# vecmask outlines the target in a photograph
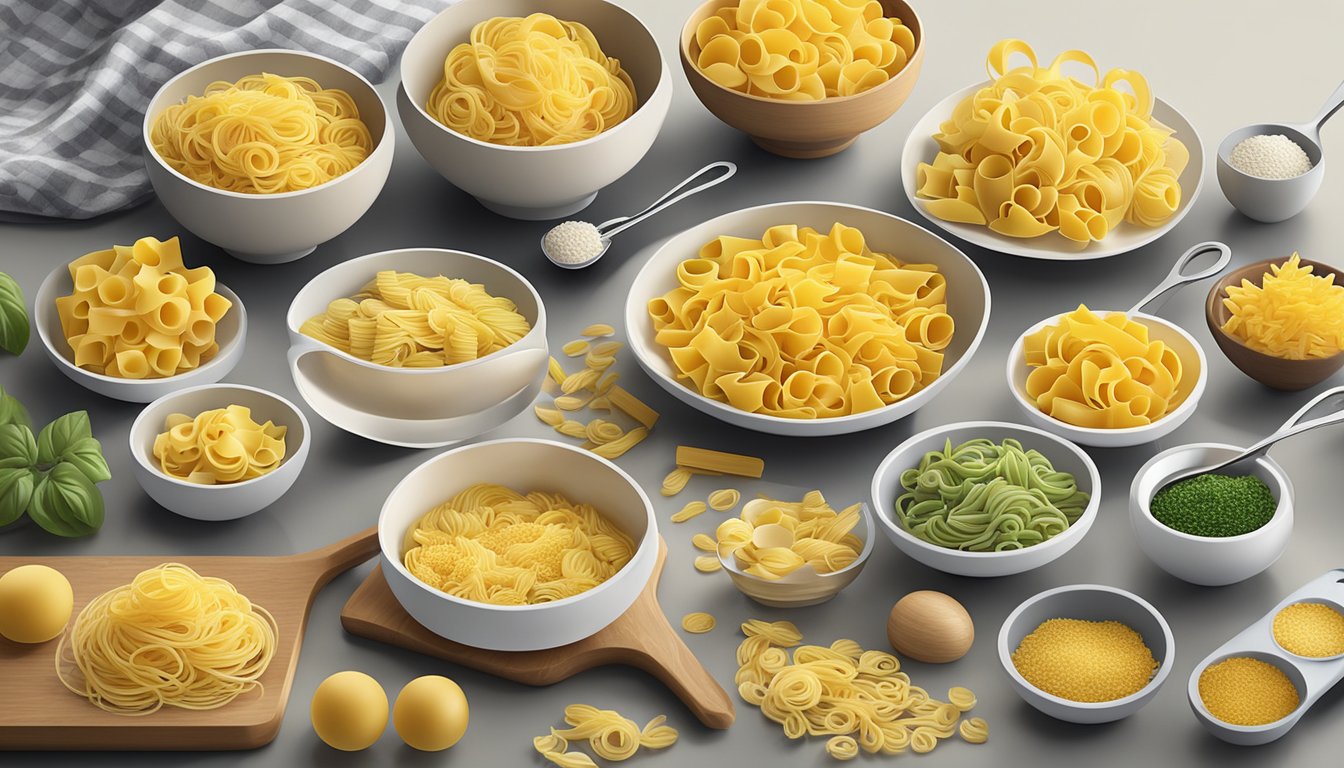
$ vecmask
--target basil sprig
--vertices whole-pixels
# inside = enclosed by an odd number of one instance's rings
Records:
[[[30,323],[22,290],[15,280],[8,274],[0,272],[0,348],[14,355],[20,355],[27,345],[30,334]]]
[[[47,425],[34,437],[29,415],[24,406],[0,388],[0,526],[12,523],[27,514],[43,529],[55,535],[73,537],[90,535],[101,527],[104,517],[103,497],[96,484],[112,477],[98,440],[93,437],[87,412],[82,410],[66,414]]]

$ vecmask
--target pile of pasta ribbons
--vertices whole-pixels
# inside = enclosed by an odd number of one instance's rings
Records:
[[[1103,73],[1089,54],[1075,49],[1060,53],[1048,67],[1039,67],[1034,50],[1022,40],[1006,39],[993,46],[986,61],[992,81],[959,103],[934,136],[940,150],[932,162],[919,164],[915,190],[930,214],[946,221],[986,226],[1007,237],[1032,238],[1054,233],[1081,244],[1102,240],[1123,222],[1145,227],[1159,227],[1178,210],[1183,196],[1179,178],[1190,158],[1186,146],[1152,115],[1153,99],[1147,80],[1135,70],[1112,69]],[[1072,64],[1092,70],[1095,80],[1090,84],[1064,74],[1063,67]],[[1026,57],[1028,65],[1010,68],[1009,61],[1015,55]]]

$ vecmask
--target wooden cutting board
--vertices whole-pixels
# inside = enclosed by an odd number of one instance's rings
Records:
[[[552,684],[594,667],[617,664],[643,669],[666,685],[706,727],[725,730],[735,721],[735,706],[726,692],[699,662],[668,621],[657,600],[657,587],[666,557],[666,544],[660,541],[659,554],[648,585],[627,612],[593,636],[559,648],[526,652],[501,652],[470,647],[439,637],[416,622],[401,606],[390,589],[380,567],[374,570],[348,601],[341,613],[342,626],[350,633],[436,657],[520,683],[539,686]]]
[[[105,712],[65,688],[55,675],[56,641],[34,645],[19,644],[0,638],[0,689],[6,694],[6,704],[0,707],[0,750],[233,750],[258,748],[272,741],[280,728],[311,604],[318,590],[336,575],[372,557],[379,550],[375,527],[331,545],[303,554],[279,557],[210,556],[177,558],[156,556],[0,557],[0,574],[22,564],[41,563],[59,570],[73,586],[75,615],[97,595],[129,583],[140,572],[167,562],[181,562],[203,575],[228,579],[248,598],[272,613],[278,625],[276,654],[262,678],[263,692],[251,692],[216,710],[196,711],[167,707],[151,715],[130,717]]]

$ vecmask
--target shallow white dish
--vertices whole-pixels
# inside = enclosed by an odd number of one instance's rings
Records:
[[[1037,428],[1003,422],[979,421],[944,425],[913,435],[888,454],[879,465],[872,483],[872,497],[877,516],[889,538],[906,555],[925,565],[947,573],[973,577],[999,577],[1023,572],[1043,566],[1062,556],[1079,543],[1095,521],[1100,504],[1101,481],[1098,469],[1089,455],[1075,444]],[[942,450],[948,439],[955,445],[976,438],[986,438],[997,443],[1009,438],[1019,440],[1026,450],[1036,449],[1050,460],[1056,470],[1072,474],[1080,490],[1089,494],[1089,502],[1078,519],[1064,531],[1040,543],[1023,549],[991,552],[962,551],[939,546],[915,537],[895,516],[896,499],[902,494],[901,475],[905,470],[917,467],[927,451]]]
[[[401,121],[417,150],[439,174],[496,213],[517,219],[553,219],[576,213],[592,202],[599,190],[625,175],[642,159],[658,134],[671,103],[672,79],[654,36],[633,13],[603,0],[461,0],[442,11],[415,34],[401,58],[397,106]],[[467,42],[473,25],[492,17],[526,16],[540,11],[561,19],[582,23],[592,31],[606,55],[618,59],[634,81],[637,110],[623,122],[587,140],[541,147],[515,147],[481,141],[449,129],[430,116],[425,107],[431,91],[443,77],[445,58],[455,46]]]
[[[368,210],[383,188],[391,167],[395,134],[388,112],[372,84],[355,71],[324,56],[301,51],[268,49],[229,54],[204,61],[174,76],[161,87],[147,106],[142,131],[148,177],[160,201],[175,219],[194,234],[218,246],[240,260],[266,265],[296,260],[348,229]],[[262,72],[285,76],[307,76],[325,88],[340,88],[352,96],[375,144],[369,156],[351,171],[311,189],[260,195],[221,190],[192,180],[166,165],[151,145],[152,124],[164,109],[201,93],[213,81],[232,81]]]
[[[1154,99],[1153,115],[1158,121],[1175,130],[1175,137],[1182,141],[1189,151],[1189,162],[1179,177],[1183,197],[1179,208],[1161,227],[1150,228],[1124,223],[1107,235],[1105,239],[1082,247],[1057,233],[1035,238],[1013,238],[999,235],[985,226],[944,221],[927,213],[923,200],[916,196],[917,167],[922,162],[932,162],[938,152],[938,144],[932,137],[962,99],[973,94],[989,83],[981,82],[953,93],[929,110],[910,130],[901,157],[902,186],[912,206],[934,226],[967,242],[991,251],[1030,258],[1049,260],[1078,261],[1104,258],[1129,252],[1157,240],[1175,227],[1193,207],[1203,185],[1204,149],[1197,132],[1183,115],[1161,99]]]
[[[184,388],[217,382],[229,373],[242,357],[247,329],[247,313],[239,297],[221,283],[216,283],[215,291],[233,303],[216,327],[216,340],[220,348],[215,355],[195,369],[166,378],[127,379],[92,372],[75,366],[73,352],[63,332],[55,303],[57,298],[72,294],[73,284],[67,264],[63,264],[50,273],[41,285],[34,299],[34,323],[46,354],[61,372],[75,382],[100,395],[129,402],[148,403]]]
[[[812,437],[853,433],[891,423],[910,414],[928,402],[964,368],[984,337],[990,313],[990,290],[980,270],[962,252],[938,236],[906,220],[875,210],[841,203],[808,201],[767,204],[723,214],[686,230],[670,239],[643,265],[626,297],[625,321],[629,342],[640,365],[658,384],[681,401],[729,424],[771,434]],[[935,263],[948,282],[948,310],[957,326],[945,355],[943,372],[933,383],[910,397],[879,409],[838,417],[802,420],[746,412],[699,394],[680,380],[666,348],[657,343],[646,303],[677,287],[676,268],[681,261],[695,256],[703,244],[723,234],[757,238],[770,226],[787,223],[827,230],[838,221],[862,230],[871,249],[889,253],[904,262]]]
[[[149,496],[166,509],[185,517],[209,521],[231,520],[252,514],[272,504],[288,491],[299,475],[310,450],[311,436],[307,419],[294,404],[275,393],[249,386],[229,384],[211,384],[179,390],[164,396],[145,407],[133,422],[129,431],[129,442],[136,479]],[[190,482],[168,475],[162,471],[153,453],[155,438],[164,431],[166,416],[175,413],[183,413],[193,417],[204,411],[230,406],[238,405],[250,408],[253,420],[262,424],[269,420],[288,429],[285,438],[286,455],[275,470],[253,479],[231,484],[206,485]]]
[[[432,458],[410,472],[391,492],[377,520],[383,572],[396,598],[416,621],[443,638],[478,648],[505,651],[530,651],[562,646],[590,636],[615,620],[631,606],[651,577],[660,545],[653,506],[636,481],[613,463],[577,447],[541,439],[502,439],[457,447]],[[637,547],[632,559],[610,579],[587,591],[562,600],[525,606],[490,605],[458,598],[431,587],[412,576],[402,563],[411,530],[423,514],[475,483],[496,483],[520,492],[539,490],[560,493],[574,503],[589,503],[630,537]]]

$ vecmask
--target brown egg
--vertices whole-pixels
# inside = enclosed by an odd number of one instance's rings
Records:
[[[971,616],[957,600],[941,592],[922,590],[907,594],[893,606],[889,617],[887,631],[892,647],[900,654],[919,661],[930,663],[944,663],[954,661],[965,655],[971,647],[974,639],[974,626]]]

